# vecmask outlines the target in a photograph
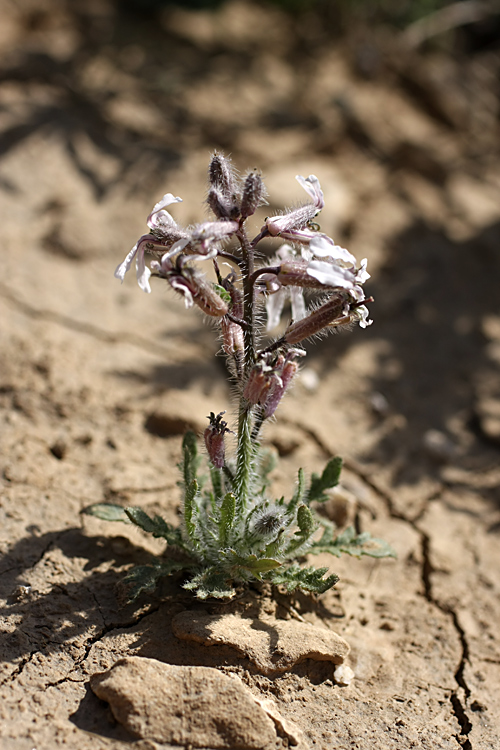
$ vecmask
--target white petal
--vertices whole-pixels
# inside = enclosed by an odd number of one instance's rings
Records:
[[[373,324],[373,320],[368,318],[369,312],[368,308],[363,305],[354,310],[359,317],[359,323],[360,327],[365,328]]]
[[[307,271],[308,275],[318,280],[322,285],[338,288],[353,289],[355,280],[355,276],[352,271],[343,267],[322,261],[312,261],[308,264]]]
[[[157,202],[151,212],[151,215],[160,211],[161,210],[174,203],[182,202],[182,198],[173,196],[171,193],[166,193],[159,202]]]
[[[300,175],[296,175],[296,179],[299,183],[306,191],[312,199],[314,203],[320,211],[324,206],[324,198],[318,178],[314,175],[310,175],[307,179]]]
[[[168,259],[177,253],[183,250],[189,243],[189,239],[183,238],[174,243],[168,251],[162,255],[161,262]]]
[[[276,256],[280,262],[286,259],[294,256],[295,254],[291,245],[285,243],[276,251]]]
[[[136,255],[138,247],[140,240],[139,240],[128,254],[122,263],[119,264],[114,273],[114,276],[120,280],[123,284],[124,277],[127,272],[130,268],[133,260]]]
[[[326,235],[318,235],[310,241],[309,247],[317,257],[328,257],[334,260],[340,260],[348,263],[351,265],[356,265],[356,258],[348,251],[346,249],[334,244]]]
[[[193,297],[191,292],[183,282],[173,277],[170,282],[172,288],[183,295],[185,303],[186,308],[189,308],[193,306]]]
[[[361,266],[356,275],[356,280],[358,284],[362,284],[371,277],[367,272],[366,267],[367,269],[367,260],[366,258],[361,261]]]
[[[292,316],[293,320],[296,321],[303,319],[307,314],[303,291],[303,290],[298,287],[290,287],[289,292],[291,300]]]
[[[267,330],[269,331],[275,328],[279,324],[286,297],[286,291],[282,288],[276,293],[268,295],[266,302],[266,308],[268,320],[267,323]]]
[[[151,294],[151,288],[149,285],[149,277],[151,276],[151,272],[147,266],[144,261],[144,255],[142,255],[142,264],[137,255],[137,262],[136,260],[137,268],[137,282],[144,293]]]

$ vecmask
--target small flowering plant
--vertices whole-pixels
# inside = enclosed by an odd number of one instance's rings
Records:
[[[267,201],[263,178],[253,170],[240,179],[228,158],[216,152],[210,161],[207,203],[215,219],[186,228],[179,226],[166,209],[182,199],[167,193],[154,207],[147,221],[150,232],[142,236],[114,273],[122,281],[135,260],[139,288],[150,294],[152,276],[166,283],[183,298],[187,308],[195,305],[219,325],[223,351],[239,397],[237,421],[230,430],[223,412],[211,412],[203,437],[210,483],[206,483],[195,434],[185,434],[180,469],[183,494],[182,523],[175,528],[159,516],[151,517],[140,508],[105,504],[91,505],[85,512],[103,519],[132,523],[168,543],[164,556],[131,570],[125,580],[132,600],[142,591],[154,589],[161,577],[183,570],[183,586],[202,599],[209,597],[224,599],[233,597],[238,586],[252,580],[267,580],[291,592],[298,589],[322,594],[339,580],[325,568],[304,567],[297,562],[308,553],[381,557],[395,555],[388,545],[366,533],[357,535],[352,527],[338,534],[334,524],[317,514],[313,506],[328,499],[328,490],[338,484],[342,461],[332,457],[321,475],[313,474],[308,482],[300,468],[294,493],[289,500],[270,498],[268,476],[274,465],[271,454],[260,446],[261,427],[272,417],[299,369],[299,361],[306,353],[300,344],[308,339],[357,322],[363,328],[371,324],[362,285],[369,277],[364,259],[358,267],[355,257],[320,231],[314,220],[325,204],[317,177],[296,177],[309,196],[309,202],[269,218],[251,240],[245,223]],[[267,330],[272,331],[279,323],[287,297],[291,304],[292,318],[282,333],[262,349],[257,310],[262,303],[267,308]],[[266,264],[257,249],[263,239],[282,242],[271,261]],[[200,270],[200,263],[212,261],[216,282],[210,282]],[[236,455],[226,455],[227,435],[236,433]],[[145,261],[146,255],[153,256],[149,268]],[[312,305],[306,294],[316,297]]]

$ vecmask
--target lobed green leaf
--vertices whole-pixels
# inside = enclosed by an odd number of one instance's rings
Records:
[[[308,494],[308,502],[314,501],[323,502],[329,498],[324,494],[325,490],[335,487],[338,484],[342,467],[342,459],[339,457],[333,457],[327,464],[321,476],[313,474],[311,479],[311,483]]]
[[[335,585],[339,579],[337,575],[332,574],[326,578],[323,577],[328,570],[326,567],[315,569],[314,567],[302,568],[297,564],[293,564],[287,567],[283,567],[276,571],[272,571],[266,578],[276,585],[283,585],[288,593],[294,592],[297,588],[319,594],[323,593]]]

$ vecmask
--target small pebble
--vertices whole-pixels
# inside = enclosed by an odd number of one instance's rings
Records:
[[[348,666],[344,664],[340,664],[335,668],[334,673],[334,678],[337,684],[345,686],[349,685],[354,678],[355,674],[353,670]]]

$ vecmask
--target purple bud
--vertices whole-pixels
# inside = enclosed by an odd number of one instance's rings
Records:
[[[265,190],[261,175],[256,172],[250,172],[247,176],[244,182],[241,205],[241,215],[243,218],[247,218],[255,213],[256,209],[262,204],[265,192]]]
[[[209,167],[208,174],[210,186],[217,188],[225,199],[231,199],[237,191],[237,181],[235,175],[234,169],[229,159],[218,152],[214,152]]]
[[[271,386],[272,368],[261,361],[256,364],[251,371],[244,390],[244,396],[251,405],[264,405]]]
[[[292,349],[285,353],[268,353],[262,356],[252,369],[244,391],[244,396],[252,405],[260,405],[263,409],[264,418],[272,416],[276,410],[279,403],[298,369],[298,364],[293,360],[298,356],[304,356],[305,352],[299,349]]]
[[[210,423],[204,432],[204,436],[205,444],[210,460],[214,466],[219,469],[223,468],[225,464],[225,439],[224,437],[226,432],[232,432],[227,427],[227,423],[222,418],[226,411],[222,411],[216,416],[212,411],[208,418]]]
[[[293,378],[298,370],[298,363],[293,361],[285,361],[282,367],[280,377],[276,377],[270,389],[268,397],[264,406],[264,414],[265,418],[272,416],[276,410],[284,394]]]
[[[232,197],[229,198],[224,196],[220,189],[216,187],[211,187],[208,192],[207,199],[207,203],[216,217],[221,220],[234,220],[238,218],[240,214],[240,209],[236,200]]]

